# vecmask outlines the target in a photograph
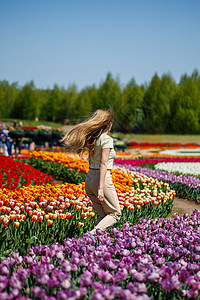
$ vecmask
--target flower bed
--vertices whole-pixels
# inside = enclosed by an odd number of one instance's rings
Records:
[[[30,165],[25,164],[23,161],[15,161],[13,158],[4,156],[0,156],[0,187],[2,187],[10,190],[15,189],[22,186],[27,186],[31,184],[35,184],[37,185],[42,184],[44,185],[48,183],[53,182],[53,178],[47,174],[43,174],[40,170],[37,170]]]
[[[30,156],[36,159],[41,158],[45,161],[58,162],[59,164],[63,164],[66,168],[73,168],[83,172],[86,173],[89,171],[89,165],[87,161],[83,159],[82,159],[77,156],[73,154],[48,152],[39,151],[35,151],[31,153]]]
[[[161,170],[166,171],[172,173],[177,173],[175,172],[185,175],[190,175],[199,176],[200,174],[200,163],[198,162],[193,162],[195,163],[189,162],[185,163],[185,162],[164,162],[156,164],[155,163],[154,168],[157,170]]]
[[[200,158],[198,157],[193,157],[187,158],[189,157],[169,157],[171,158],[165,157],[161,157],[155,158],[150,157],[148,158],[130,159],[115,159],[114,162],[116,164],[128,165],[137,166],[149,166],[154,165],[158,163],[165,162],[200,162]]]
[[[160,155],[171,156],[171,157],[176,156],[185,156],[189,157],[196,156],[200,156],[200,150],[199,145],[196,149],[190,148],[179,149],[175,149],[171,150],[171,149],[164,150],[159,152]]]
[[[1,299],[21,299],[20,296],[24,299],[49,299],[53,300],[72,299],[90,299],[94,300],[101,299],[147,300],[154,299],[166,300],[171,299],[199,299],[200,281],[200,233],[199,229],[200,221],[200,211],[194,211],[191,217],[185,214],[181,217],[176,213],[173,219],[142,219],[138,225],[130,226],[129,222],[125,223],[121,232],[115,227],[112,231],[112,239],[109,233],[99,231],[96,242],[86,233],[83,238],[67,238],[63,246],[56,242],[50,246],[42,245],[33,247],[27,251],[27,255],[21,256],[17,253],[12,252],[10,257],[2,260],[0,266],[0,293]]]
[[[56,179],[66,181],[66,182],[78,184],[85,181],[86,174],[89,170],[89,165],[87,161],[79,158],[78,157],[74,157],[68,154],[64,153],[45,152],[39,151],[38,152],[34,151],[30,156],[28,163],[32,165],[33,167],[51,175]]]
[[[177,175],[164,171],[156,170],[152,170],[147,168],[135,167],[134,170],[141,173],[147,175],[145,176],[150,176],[159,180],[169,183],[170,187],[176,191],[176,194],[183,198],[184,198],[196,201],[196,202],[200,202],[200,188],[199,190],[200,184],[200,179],[196,177],[192,176],[185,176]]]
[[[0,234],[1,238],[0,243],[0,253],[5,253],[6,248],[8,253],[12,250],[24,252],[30,246],[44,243],[49,245],[54,241],[62,242],[66,236],[78,236],[94,227],[96,216],[93,210],[92,205],[84,190],[84,182],[78,185],[66,183],[67,184],[53,186],[49,184],[45,186],[32,186],[19,188],[15,191],[9,191],[5,189],[0,189]],[[113,181],[119,197],[120,205],[122,212],[122,216],[117,225],[120,229],[124,222],[128,220],[133,224],[138,223],[141,217],[166,217],[172,209],[175,191],[171,191],[168,184],[163,184],[158,181],[141,174],[130,172],[125,169],[113,170]]]
[[[160,181],[169,182],[170,188],[176,191],[176,194],[183,198],[185,198],[196,201],[196,202],[200,202],[200,178],[193,176],[185,176],[181,174],[174,174],[166,171],[158,170],[154,170],[156,163],[183,163],[187,164],[188,163],[199,164],[200,158],[196,158],[165,158],[135,159],[132,160],[128,159],[127,160],[123,159],[116,159],[115,161],[119,166],[123,166],[131,170],[135,170],[135,171],[157,179]]]
[[[128,146],[128,148],[161,148],[194,148],[199,148],[199,144],[195,143],[183,143],[185,144],[177,143],[172,143],[168,142],[162,143],[153,143],[143,142],[139,143],[135,141],[132,141],[127,144]]]

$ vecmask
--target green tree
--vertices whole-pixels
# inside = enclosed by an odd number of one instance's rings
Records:
[[[52,90],[50,90],[48,100],[47,98],[46,107],[46,116],[48,121],[50,121],[55,122],[60,120],[59,112],[61,109],[62,101],[63,97],[61,89],[55,84]]]
[[[76,106],[78,95],[77,86],[75,85],[70,85],[67,90],[67,100],[68,106],[66,112],[66,117],[69,121],[71,123],[76,123],[77,121],[76,117],[77,117],[77,110]]]
[[[111,106],[113,107],[115,115],[114,124],[113,128],[117,128],[120,118],[121,111],[122,97],[121,89],[119,81],[119,79],[115,80],[113,78],[111,74],[112,73],[108,73],[106,78],[105,80],[100,86],[97,92],[96,102],[94,107],[95,111],[97,109],[107,109]]]
[[[118,125],[120,130],[126,132],[139,131],[140,129],[141,124],[143,116],[142,107],[144,92],[142,88],[136,85],[135,79],[132,79],[123,90],[122,94],[121,111],[121,112]]]
[[[7,118],[11,117],[13,108],[18,94],[19,93],[18,88],[18,84],[16,83],[9,84],[9,82],[4,80],[5,81],[0,81],[0,105],[1,109],[0,112],[0,117]]]
[[[176,91],[176,87],[175,83],[169,75],[164,75],[161,80],[156,73],[151,81],[151,82],[144,94],[143,107],[144,116],[143,127],[145,132],[154,133],[165,133],[169,127],[170,105]]]
[[[82,121],[83,120],[87,117],[88,117],[92,110],[92,106],[90,97],[88,91],[87,87],[86,89],[83,89],[79,94],[74,103],[74,110],[76,113],[76,120]]]
[[[198,72],[194,71],[191,76],[184,74],[181,78],[179,85],[179,89],[176,94],[176,95],[172,104],[171,123],[171,127],[174,133],[198,133],[200,129],[199,123],[200,121],[200,81],[199,77]]]
[[[13,117],[15,118],[19,118],[31,120],[35,119],[35,118],[37,114],[37,108],[39,104],[39,101],[36,93],[36,89],[33,81],[31,81],[31,82],[24,85],[24,86],[19,92],[13,107],[12,116]]]

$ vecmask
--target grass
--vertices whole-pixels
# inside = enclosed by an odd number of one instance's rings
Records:
[[[138,134],[128,133],[126,134],[117,132],[113,132],[112,135],[114,137],[120,137],[122,138],[130,141],[134,141],[140,143],[144,142],[155,143],[163,143],[167,142],[176,143],[195,143],[200,144],[200,134],[196,135],[173,134]]]
[[[1,121],[7,125],[9,125],[13,126],[14,121],[21,121],[23,122],[23,126],[27,127],[29,126],[33,127],[31,126],[36,126],[43,125],[52,127],[61,128],[65,125],[62,124],[48,121],[41,121],[43,120],[38,121],[32,120],[14,119],[8,118],[2,118],[0,121]]]

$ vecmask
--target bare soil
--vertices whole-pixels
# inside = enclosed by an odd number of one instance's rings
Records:
[[[194,209],[200,210],[200,203],[197,203],[194,201],[189,200],[176,197],[175,197],[174,201],[174,205],[172,211],[172,213],[179,213],[177,214],[182,215],[184,213],[188,213],[190,216]]]

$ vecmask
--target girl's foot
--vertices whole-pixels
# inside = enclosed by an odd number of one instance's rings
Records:
[[[85,233],[88,234],[92,237],[92,238],[95,242],[96,241],[96,237],[90,232],[92,231],[89,231]]]

